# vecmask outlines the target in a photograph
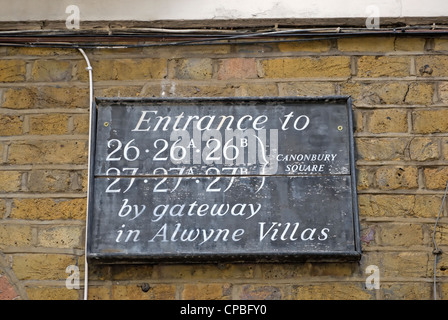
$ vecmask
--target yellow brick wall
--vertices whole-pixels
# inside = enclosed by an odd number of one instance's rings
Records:
[[[89,266],[89,299],[433,299],[433,256],[432,240],[434,224],[441,205],[448,174],[448,41],[443,39],[398,37],[359,37],[318,41],[119,49],[85,50],[92,62],[95,96],[119,97],[277,96],[351,95],[353,99],[358,196],[363,255],[360,263],[303,263],[271,264],[262,263],[222,264],[110,266]],[[89,119],[88,115],[89,91],[86,63],[79,51],[71,49],[0,47],[0,299],[83,299],[83,289]],[[443,252],[437,265],[437,298],[448,299],[448,259]],[[444,253],[447,246],[447,210],[444,205],[435,238]],[[81,288],[70,290],[66,288],[66,268],[71,265],[80,267]],[[366,289],[366,267],[376,265],[380,272],[380,289]]]

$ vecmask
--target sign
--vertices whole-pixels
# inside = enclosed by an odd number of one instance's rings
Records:
[[[133,261],[156,262],[243,261],[356,260],[360,258],[360,249],[353,147],[351,104],[348,97],[308,98],[171,98],[161,99],[105,98],[97,99],[97,113],[93,121],[95,130],[91,140],[92,147],[88,223],[88,258],[106,262]]]

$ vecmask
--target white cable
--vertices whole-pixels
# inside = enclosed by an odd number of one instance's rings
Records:
[[[78,48],[85,60],[87,64],[87,69],[89,73],[89,112],[90,115],[89,120],[89,142],[91,141],[92,129],[91,123],[93,118],[92,116],[93,112],[95,112],[93,104],[93,85],[92,68],[89,60],[83,49]],[[88,300],[88,272],[87,249],[87,244],[88,224],[89,216],[88,218],[89,206],[89,185],[88,183],[87,192],[87,205],[86,224],[85,247],[85,261],[84,284],[84,300]],[[90,145],[89,143],[88,162],[88,177],[90,177],[90,160],[91,154],[90,149]]]

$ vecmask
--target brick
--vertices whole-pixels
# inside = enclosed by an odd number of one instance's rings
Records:
[[[353,110],[353,118],[354,132],[356,133],[364,131],[364,125],[363,120],[365,116],[364,117],[364,113],[359,110],[355,110],[357,109]]]
[[[90,120],[89,115],[85,115],[83,114],[81,115],[74,115],[73,118],[73,133],[80,134],[88,134],[89,132],[90,124]]]
[[[132,80],[143,79],[147,80],[154,79],[163,79],[167,74],[167,63],[166,59],[150,58],[146,58],[144,59],[118,59],[114,61],[113,66],[114,76],[113,80]]]
[[[72,255],[60,254],[24,253],[26,254],[16,254],[12,255],[12,269],[16,276],[20,280],[66,280],[68,275],[65,271],[69,265],[76,265],[78,261],[77,257]],[[78,262],[82,262],[80,258]]]
[[[362,38],[342,38],[337,40],[338,50],[345,52],[387,52],[394,51],[395,47],[394,43],[396,38],[392,37],[364,37]]]
[[[439,255],[438,260],[438,262],[436,268],[437,276],[446,276],[448,273],[448,265],[447,256],[442,254],[443,255]],[[431,274],[435,273],[434,272],[434,265],[433,263],[429,265],[428,266],[428,272]],[[447,295],[448,292],[446,290],[445,292],[445,300]],[[436,237],[438,234],[439,233],[436,233]],[[438,241],[438,239],[435,240]]]
[[[9,47],[8,50],[8,54],[12,56],[18,55],[29,56],[61,56],[74,55],[78,56],[79,52],[75,49],[68,49],[48,48],[40,47],[42,48],[33,47],[35,48],[29,47]]]
[[[41,88],[39,94],[39,100],[37,104],[36,108],[80,108],[89,109],[89,91],[88,87],[83,88],[71,86],[69,87],[60,87],[46,86]]]
[[[328,283],[306,284],[303,285],[293,286],[293,291],[294,293],[293,298],[299,300],[369,300],[375,298],[375,292],[367,290],[363,287],[365,286],[364,282],[359,283],[341,282],[330,282]]]
[[[27,287],[26,291],[29,300],[79,300],[82,295],[82,289],[77,290],[75,289],[70,290],[65,287],[51,287],[38,286],[34,287]]]
[[[89,88],[69,87],[58,87],[47,86],[38,88],[34,87],[20,88],[11,88],[4,91],[4,100],[2,106],[4,108],[12,109],[53,108],[83,108],[87,109],[89,106]]]
[[[129,269],[127,265],[114,265],[111,269],[109,278],[113,280],[139,280],[147,278],[150,280],[154,273],[154,267],[151,265],[136,265]]]
[[[69,61],[49,60],[36,60],[33,64],[31,75],[31,79],[34,81],[44,82],[45,81],[66,81],[71,80],[72,74],[72,66]]]
[[[6,136],[19,135],[23,133],[23,117],[21,116],[5,115],[0,115],[0,136]]]
[[[382,167],[377,170],[376,175],[376,182],[379,189],[384,190],[411,189],[416,189],[418,186],[418,169],[415,167],[408,167]]]
[[[78,174],[78,177],[81,181],[81,189],[83,192],[87,192],[89,179],[88,175],[88,171],[87,170],[83,170],[81,173],[81,175]]]
[[[166,77],[167,73],[167,60],[162,58],[152,58],[130,59],[102,59],[98,60],[94,59],[90,60],[93,70],[92,74],[94,81],[119,80],[141,80],[162,79]],[[86,68],[86,62],[83,60],[76,63],[74,67],[75,71],[75,78],[79,80],[88,82],[89,74]]]
[[[282,289],[278,286],[272,285],[258,285],[254,284],[252,285],[245,285],[237,289],[237,299],[242,300],[280,300],[286,296]]]
[[[64,220],[68,219],[73,220],[85,220],[87,206],[87,202],[85,198],[75,199],[58,199],[58,200],[46,198],[40,199],[14,199],[10,216],[13,219],[36,220]]]
[[[114,69],[114,60],[108,59],[100,59],[102,60],[91,59],[90,63],[92,67],[92,75],[93,81],[110,80],[114,80],[116,76]],[[87,82],[89,79],[89,74],[86,69],[87,65],[84,59],[74,64],[74,69],[76,70],[75,75],[76,73],[75,79]]]
[[[397,109],[379,109],[371,112],[368,121],[367,130],[372,133],[388,133],[392,132],[401,133],[408,131],[407,114],[407,110]]]
[[[68,130],[68,116],[60,114],[49,114],[45,115],[38,115],[30,117],[30,127],[29,132],[30,134],[41,135],[64,134],[66,134]]]
[[[231,53],[232,46],[223,44],[223,45],[200,46],[194,45],[171,46],[149,47],[143,48],[143,53],[145,56],[166,57],[172,58],[187,57],[205,56],[218,55],[222,55]],[[116,50],[113,51],[116,52]]]
[[[423,245],[423,230],[421,225],[414,224],[408,223],[390,223],[381,225],[380,231],[377,233],[378,237],[378,241],[381,245],[386,246],[402,246]],[[426,269],[426,263],[422,268]]]
[[[13,192],[20,191],[21,187],[21,179],[22,173],[18,171],[0,171],[0,192]]]
[[[28,225],[21,225],[8,223],[6,224],[0,224],[0,248],[4,249],[8,247],[17,247],[30,246],[32,243],[32,228]]]
[[[376,226],[374,225],[364,225],[364,223],[365,222],[361,223],[361,234],[360,239],[362,246],[370,246],[370,245],[372,241],[374,245],[375,243],[375,230]]]
[[[403,101],[406,104],[416,104],[425,105],[432,104],[433,97],[434,93],[434,85],[431,83],[414,82],[409,84],[408,90]]]
[[[166,86],[155,85],[147,86],[141,96],[164,97],[195,97],[193,96],[202,97],[233,97],[236,95],[237,87],[232,84],[213,84],[195,83],[193,82],[187,85],[183,84],[177,85],[174,81],[173,84],[174,85]]]
[[[84,186],[88,181],[83,180],[88,178],[83,176],[85,175],[83,170],[70,171],[66,170],[32,170],[28,177],[27,184],[29,191],[45,192],[48,191],[52,192],[77,191],[88,191]],[[39,186],[37,181],[40,179],[43,183]]]
[[[443,224],[439,224],[435,230],[436,230],[435,236],[434,239],[438,246],[446,246],[448,243],[448,228],[447,226]],[[431,243],[433,246],[432,241],[432,235],[434,231],[433,227],[432,225],[431,232]],[[445,265],[446,267],[446,262],[443,260],[442,261]],[[443,259],[443,255],[442,254],[442,259]]]
[[[111,279],[111,266],[112,268],[114,267],[110,265],[100,264],[90,264],[89,267],[89,280],[93,281],[98,280],[102,280],[102,281]]]
[[[0,199],[0,218],[4,217],[6,213],[6,200],[2,199]]]
[[[431,110],[418,110],[412,112],[413,125],[413,129],[415,133],[420,133],[424,134],[433,133],[444,133],[448,132],[448,109],[441,109],[439,110],[433,109]]]
[[[218,80],[241,79],[252,79],[257,78],[257,70],[256,63],[255,59],[251,58],[232,58],[228,59],[221,60],[219,64],[217,76]]]
[[[70,172],[62,170],[32,170],[28,175],[26,185],[29,191],[42,193],[45,192],[62,192],[70,190]]]
[[[285,58],[280,58],[261,60],[260,65],[259,76],[265,78],[302,78],[325,77],[349,77],[351,73],[350,64],[350,58],[343,56],[325,56],[323,57],[307,57]]]
[[[376,104],[402,104],[404,103],[409,86],[403,82],[394,82],[368,83],[357,82],[355,83],[345,83],[340,86],[341,90],[341,94],[346,94],[351,95],[356,103],[361,103],[369,105]]]
[[[417,74],[424,77],[439,77],[448,76],[448,57],[445,55],[425,55],[416,57],[416,66]]]
[[[160,265],[155,268],[154,273],[158,279],[171,279],[169,280],[178,279],[200,281],[200,279],[208,278],[209,279],[213,278],[220,279],[251,279],[254,275],[254,266],[250,264],[222,264],[220,265],[184,265],[180,266],[166,265]]]
[[[235,84],[235,92],[236,96],[266,96],[267,94],[271,96],[278,96],[279,94],[279,90],[277,84],[273,83],[263,83],[249,82],[247,83],[239,84],[237,87]]]
[[[55,248],[78,249],[83,248],[84,244],[82,240],[83,236],[83,227],[75,226],[53,226],[51,227],[42,227],[38,228],[37,239],[37,246]]]
[[[448,82],[447,82],[443,81],[445,82],[440,82],[438,88],[440,101],[443,103],[448,103]]]
[[[97,89],[96,92],[99,92],[99,95],[103,97],[135,97],[139,96],[141,91],[142,91],[143,86],[109,86],[111,87]]]
[[[443,138],[441,144],[442,148],[442,152],[443,160],[448,160],[448,138]]]
[[[37,88],[27,87],[29,88],[10,88],[5,90],[3,94],[3,102],[1,106],[4,108],[13,109],[29,109],[35,106],[37,98]]]
[[[83,164],[87,163],[88,143],[87,141],[62,140],[60,141],[38,141],[16,142],[12,143],[9,150],[8,163],[13,164]]]
[[[411,160],[420,161],[427,161],[439,159],[440,156],[438,139],[430,138],[422,138],[416,137],[411,140],[409,147],[409,156]]]
[[[278,48],[280,52],[313,52],[317,53],[328,52],[331,46],[331,41],[327,40],[300,40],[296,42],[282,42],[278,43]]]
[[[360,77],[402,77],[409,76],[410,72],[410,58],[406,57],[386,56],[363,56],[358,59],[358,71],[357,75]]]
[[[230,299],[231,290],[229,284],[215,283],[198,283],[194,284],[185,284],[182,291],[181,298],[184,300],[223,300]]]
[[[426,39],[422,38],[405,38],[397,37],[395,40],[395,51],[414,51],[423,52],[425,47]]]
[[[356,176],[357,180],[357,189],[360,190],[366,190],[370,188],[373,185],[371,177],[371,174],[369,170],[365,168],[357,168]]]
[[[72,185],[77,182],[73,182],[70,171],[60,170],[33,170],[28,173],[28,178],[26,182],[26,185],[29,191],[42,193],[47,192],[64,192],[70,191],[74,189]]]
[[[173,68],[174,77],[178,79],[195,80],[205,80],[213,78],[214,65],[214,61],[209,58],[191,58],[189,59],[178,59],[174,61],[174,65],[170,68]]]
[[[284,279],[288,279],[305,277],[309,275],[311,268],[311,264],[279,264],[281,265],[273,264],[264,264],[260,266],[261,272],[263,279],[270,280],[274,280],[279,278]]]
[[[100,286],[95,286],[90,284],[89,286],[88,295],[88,300],[111,300],[111,291],[110,287],[106,286],[103,284]]]
[[[447,184],[448,178],[448,167],[439,167],[437,168],[425,168],[423,172],[424,174],[424,178],[426,189],[437,190],[445,189]]]
[[[260,54],[265,55],[270,53],[274,53],[278,51],[278,47],[276,43],[263,43],[259,42],[256,40],[252,40],[251,43],[244,44],[232,45],[232,51],[230,52],[234,53],[248,56],[249,55],[258,55]]]
[[[7,276],[0,274],[0,301],[3,300],[14,300],[19,298],[20,297],[16,291],[16,290],[11,282],[8,278]]]
[[[355,142],[356,151],[357,151],[358,160],[376,161],[389,160],[406,160],[406,149],[409,142],[408,138],[357,138]]]
[[[427,277],[428,253],[424,252],[403,251],[401,252],[383,252],[378,255],[378,261],[377,263],[380,269],[380,277],[411,277],[422,278]],[[394,226],[387,231],[393,233],[387,236],[394,236],[393,232],[406,232],[414,232],[414,234],[396,234],[397,238],[401,240],[405,240],[405,238],[410,238],[411,242],[406,243],[402,246],[409,246],[413,244],[419,244],[420,242],[421,233],[420,226],[408,224],[405,224],[401,226]]]
[[[413,210],[415,203],[415,197],[412,195],[367,195],[363,194],[358,196],[359,212],[361,216],[376,217],[400,217],[408,216],[413,214]]]
[[[22,60],[0,60],[0,82],[18,82],[25,81],[26,75],[26,62]]]
[[[416,217],[431,218],[436,218],[439,212],[442,203],[442,199],[440,196],[428,195],[415,195],[415,205],[413,209],[413,212]]]
[[[191,89],[191,87],[185,86],[181,86],[179,91],[179,86],[176,81],[172,80],[165,80],[160,82],[160,84],[148,84],[144,86],[140,93],[140,96],[145,97],[158,97],[173,96],[177,96],[182,95],[182,91],[186,90]],[[193,91],[192,89],[192,95],[201,91],[195,86]]]
[[[435,218],[439,211],[441,203],[441,197],[432,195],[371,195],[363,194],[358,196],[359,211],[361,216],[376,217],[408,217],[406,216],[429,218]]]
[[[93,54],[92,58],[95,57],[95,58],[104,56],[115,55],[118,57],[135,56],[141,55],[144,51],[145,48],[141,47],[129,47],[127,48],[124,47],[120,48],[108,48],[94,49],[90,52]],[[127,42],[126,44],[131,44],[131,42]],[[148,48],[153,50],[153,47]],[[156,56],[160,56],[158,55],[154,54]],[[122,44],[125,45],[125,43]]]
[[[408,283],[404,282],[405,283],[383,284],[381,286],[382,298],[386,300],[431,300],[432,296],[433,288],[431,284],[427,283],[413,283],[412,287]]]
[[[364,221],[363,220],[360,224],[360,229],[361,233],[360,238],[361,244],[363,247],[363,250],[365,250],[364,248],[369,247],[372,242],[374,246],[375,244],[376,246],[376,238],[375,233],[376,233],[375,229],[378,227],[376,225],[368,223]],[[371,255],[372,254],[368,254],[366,255],[362,255],[361,260],[366,260],[366,257],[370,257]]]
[[[289,82],[287,83],[280,83],[279,88],[281,95],[286,96],[316,96],[335,95],[336,93],[335,87],[333,83],[323,82]]]
[[[293,279],[322,276],[345,277],[353,274],[353,267],[350,263],[328,264],[317,264],[309,263],[293,264],[284,263],[280,264],[262,264],[260,267],[263,279],[274,281],[277,279]]]
[[[150,284],[149,288],[146,292],[142,289],[142,285],[132,284],[127,285],[112,285],[112,299],[115,300],[174,300],[175,298],[176,286],[171,284]]]
[[[434,39],[434,50],[437,51],[447,51],[448,49],[448,40],[446,39]]]

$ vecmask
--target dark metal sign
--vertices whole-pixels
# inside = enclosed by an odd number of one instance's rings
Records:
[[[236,261],[355,260],[360,258],[359,232],[354,167],[351,105],[348,97],[304,98],[276,98],[113,99],[107,98],[98,99],[91,144],[92,148],[88,224],[88,258],[108,262],[131,261],[161,262]]]

